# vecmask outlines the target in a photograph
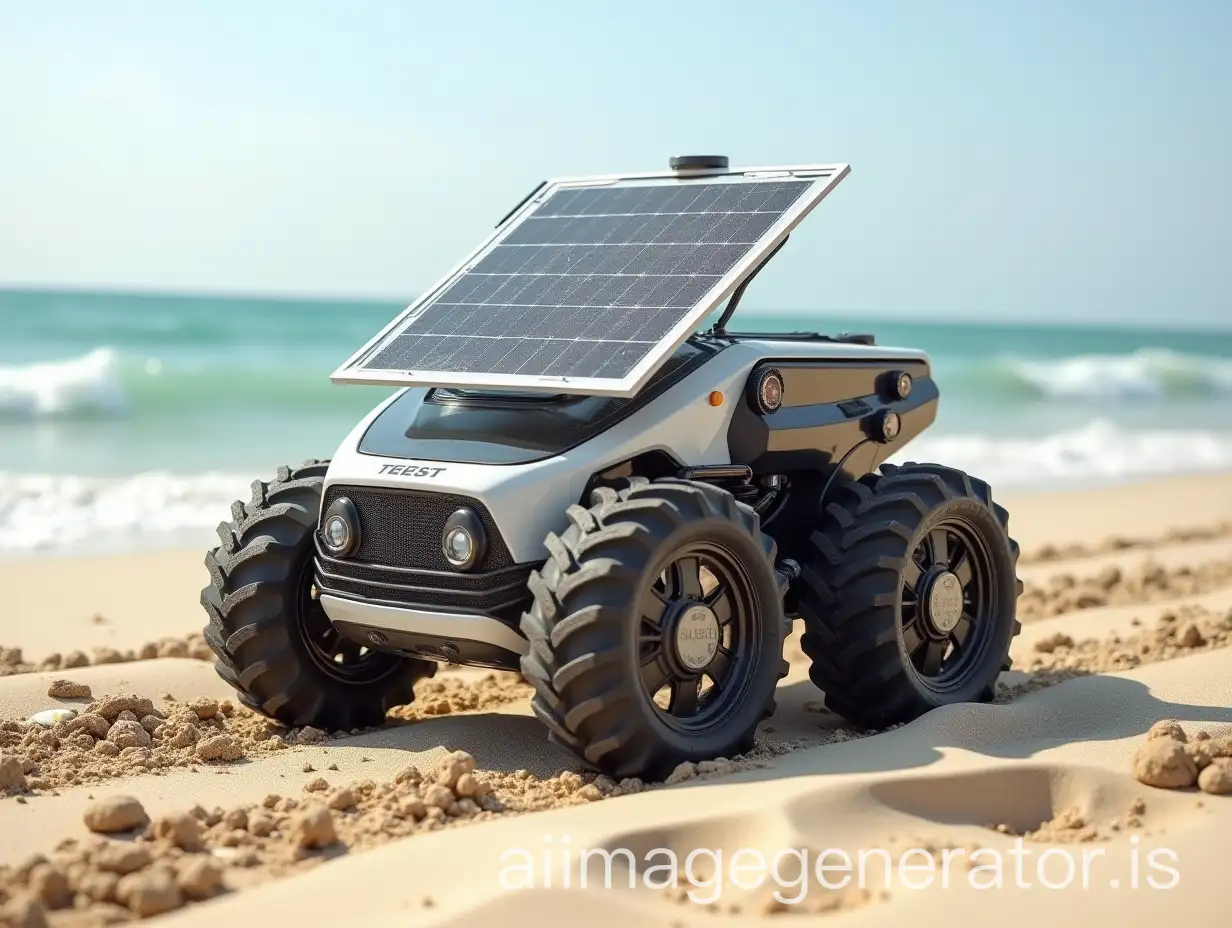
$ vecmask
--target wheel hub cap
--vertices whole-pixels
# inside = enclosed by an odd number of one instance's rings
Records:
[[[950,633],[958,624],[962,617],[964,606],[964,594],[962,585],[957,576],[948,570],[940,570],[928,580],[924,599],[928,622],[937,632],[943,635]]]
[[[720,625],[713,611],[703,604],[692,604],[682,611],[676,623],[673,637],[677,659],[682,667],[691,672],[699,672],[710,664],[718,649],[720,638]]]

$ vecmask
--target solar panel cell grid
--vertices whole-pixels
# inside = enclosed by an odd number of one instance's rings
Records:
[[[662,184],[631,182],[557,190],[496,243],[470,268],[370,351],[360,364],[362,370],[621,379],[627,377],[720,283],[815,182],[809,178],[753,182],[700,181]]]

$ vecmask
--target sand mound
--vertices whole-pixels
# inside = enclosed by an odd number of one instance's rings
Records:
[[[46,791],[165,769],[232,762],[297,745],[321,744],[361,731],[328,733],[311,727],[289,731],[270,719],[229,701],[201,698],[186,703],[168,699],[168,709],[157,708],[154,700],[134,694],[108,694],[87,705],[74,717],[47,727],[28,720],[0,720],[0,752],[21,770],[21,778],[0,776],[0,789],[15,793],[27,790]],[[515,674],[432,678],[416,684],[416,702],[392,710],[386,727],[453,713],[492,709],[527,698],[531,689]],[[87,695],[90,687],[68,681],[52,681],[51,696],[70,692]]]
[[[1232,535],[1232,522],[1225,521],[1209,525],[1173,528],[1158,535],[1133,537],[1112,536],[1097,544],[1090,545],[1078,544],[1060,545],[1044,544],[1032,551],[1024,552],[1020,559],[1022,565],[1072,560],[1129,550],[1150,549],[1180,543],[1216,540]]]
[[[262,802],[209,810],[200,806],[150,820],[136,799],[120,795],[103,798],[85,811],[84,823],[91,832],[130,837],[136,840],[68,839],[49,857],[40,854],[14,867],[0,867],[0,903],[48,910],[71,909],[102,921],[162,913],[227,889],[281,876],[341,853],[373,847],[407,836],[518,813],[590,803],[604,798],[592,780],[568,771],[542,780],[523,771],[503,776],[477,771],[472,755],[454,751],[427,776],[411,765],[385,783],[363,780],[335,786],[322,777],[309,782],[300,796],[267,795]]]
[[[1221,615],[1198,604],[1160,614],[1152,628],[1123,638],[1114,634],[1105,639],[1088,638],[1076,641],[1070,636],[1060,632],[1036,642],[1034,655],[1021,668],[1029,677],[1021,682],[998,684],[998,701],[1003,701],[1078,675],[1123,671],[1147,664],[1173,659],[1193,653],[1227,647],[1232,641],[1232,609]]]
[[[89,704],[79,715],[48,727],[32,722],[0,721],[0,749],[19,764],[24,778],[21,789],[47,791],[155,770],[234,760],[287,747],[275,723],[228,701],[198,699],[188,703],[173,703],[167,712],[155,706],[151,699],[131,694],[108,694]]]
[[[479,677],[440,675],[420,681],[415,686],[416,699],[410,705],[393,708],[389,714],[391,719],[408,721],[460,712],[488,710],[530,698],[534,691],[517,673],[492,672]]]
[[[1133,774],[1138,781],[1148,786],[1171,790],[1189,790],[1196,786],[1205,792],[1215,795],[1232,795],[1232,735],[1213,738],[1204,730],[1198,728],[1190,738],[1178,721],[1167,719],[1156,723],[1148,733],[1146,739],[1136,750],[1133,759]]]
[[[30,662],[25,659],[21,648],[0,647],[0,676],[33,672],[65,670],[95,665],[123,663],[164,658],[192,658],[204,661],[213,661],[214,657],[202,635],[196,633],[181,637],[165,637],[153,642],[149,642],[136,649],[119,650],[108,647],[95,648],[90,655],[80,650],[51,654],[37,662]]]
[[[1027,583],[1018,602],[1018,618],[1023,621],[1032,621],[1098,607],[1157,602],[1205,593],[1232,585],[1232,559],[1222,559],[1194,565],[1182,565],[1170,570],[1154,562],[1127,571],[1111,565],[1091,576],[1077,577],[1070,573],[1056,574],[1044,583]]]

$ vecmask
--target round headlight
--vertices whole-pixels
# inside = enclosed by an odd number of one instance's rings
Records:
[[[352,502],[347,497],[339,497],[330,504],[324,514],[320,531],[320,537],[328,553],[335,557],[342,557],[352,553],[360,546],[360,523],[357,510]]]
[[[750,386],[750,398],[756,411],[763,415],[775,413],[781,406],[783,401],[784,387],[782,375],[776,368],[765,368],[756,374]]]
[[[447,559],[456,566],[463,566],[472,559],[474,548],[474,540],[464,527],[455,527],[449,531],[444,540],[444,552]]]
[[[350,529],[345,520],[339,515],[333,515],[326,522],[324,532],[325,543],[332,551],[341,551],[346,549],[350,540]]]
[[[893,374],[892,387],[893,393],[896,399],[904,400],[910,395],[913,384],[913,380],[910,374],[904,371],[900,371]]]
[[[486,538],[482,522],[474,511],[467,507],[454,512],[445,523],[442,533],[441,547],[444,558],[451,566],[463,570],[469,570],[482,561],[485,552]]]
[[[901,420],[898,414],[892,410],[886,409],[879,414],[874,425],[874,438],[883,443],[890,443],[899,436],[901,429]]]

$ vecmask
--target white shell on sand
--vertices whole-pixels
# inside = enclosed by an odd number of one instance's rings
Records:
[[[77,716],[77,710],[70,708],[54,708],[35,713],[29,717],[29,722],[48,728],[62,721],[67,721]]]

